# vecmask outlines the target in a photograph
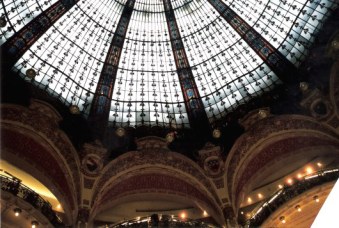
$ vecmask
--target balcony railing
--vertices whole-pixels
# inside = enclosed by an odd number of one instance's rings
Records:
[[[291,199],[316,186],[321,185],[325,183],[337,180],[339,177],[339,169],[338,168],[334,169],[324,170],[305,176],[302,180],[295,180],[294,185],[286,185],[267,200],[263,203],[261,205],[252,216],[249,220],[246,221],[246,227],[258,227],[276,210],[285,203]]]
[[[1,190],[4,191],[11,193],[16,196],[24,200],[29,203],[35,208],[41,212],[50,222],[53,226],[58,227],[64,227],[64,225],[60,219],[52,209],[52,205],[47,201],[42,198],[41,196],[31,189],[23,184],[18,180],[14,178],[11,178],[6,176],[0,175],[1,185]]]

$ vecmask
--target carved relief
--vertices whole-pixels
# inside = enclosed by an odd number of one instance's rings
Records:
[[[244,117],[240,120],[239,121],[242,126],[247,130],[253,125],[259,121],[266,118],[271,116],[270,109],[268,108],[263,108],[255,110],[254,110],[250,112]]]
[[[234,173],[240,162],[250,151],[250,148],[258,142],[258,141],[263,140],[273,133],[286,131],[297,130],[315,130],[336,138],[338,137],[337,133],[331,129],[314,120],[310,118],[305,116],[293,115],[286,115],[282,116],[269,117],[255,124],[245,133],[237,140],[228,156],[226,165],[227,169],[227,185],[230,193],[231,192],[234,175]]]
[[[81,169],[82,167],[82,172],[86,175],[91,177],[95,177],[99,175],[103,167],[104,162],[104,157],[107,153],[107,149],[103,148],[101,144],[100,143],[97,143],[93,144],[85,144],[83,147],[82,156],[83,156]]]
[[[219,212],[219,208],[213,201],[213,199],[209,198],[205,193],[200,190],[195,186],[183,180],[172,175],[169,175],[157,173],[147,173],[143,174],[137,175],[122,179],[121,181],[116,181],[110,188],[106,189],[105,193],[98,199],[93,207],[93,211],[99,212],[102,206],[114,200],[127,195],[145,193],[156,192],[160,192],[168,194],[176,194],[181,195],[188,198],[192,198],[203,202],[207,205],[217,213]]]
[[[146,137],[137,141],[137,147],[139,151],[128,152],[122,155],[110,163],[102,170],[102,174],[95,184],[96,188],[93,193],[92,204],[99,192],[111,177],[116,177],[128,170],[136,169],[143,166],[149,166],[165,167],[168,169],[174,169],[183,172],[199,181],[212,195],[217,202],[221,204],[220,200],[210,180],[206,176],[201,168],[197,164],[180,154],[170,151],[167,147],[166,140],[156,137]]]
[[[213,178],[219,177],[223,175],[224,173],[224,162],[222,158],[221,151],[219,150],[221,150],[219,146],[216,146],[210,143],[207,143],[202,150],[199,151],[199,158],[201,167],[204,169],[206,175]]]
[[[52,107],[45,103],[41,101],[36,100],[32,100],[31,104],[29,108],[17,105],[11,105],[5,104],[1,106],[2,114],[1,120],[4,121],[16,122],[20,125],[24,124],[29,128],[40,134],[53,145],[57,148],[58,152],[62,155],[64,159],[63,163],[67,161],[68,170],[72,175],[70,178],[69,183],[73,183],[69,186],[74,186],[76,190],[72,191],[74,196],[77,195],[79,202],[80,200],[80,178],[79,167],[80,167],[77,153],[72,144],[64,133],[59,129],[58,125],[61,120],[60,116]]]
[[[318,89],[315,89],[315,90],[304,93],[304,97],[300,104],[300,105],[308,111],[310,115],[318,120],[324,120],[330,116],[333,112],[333,108],[331,104],[321,93]]]

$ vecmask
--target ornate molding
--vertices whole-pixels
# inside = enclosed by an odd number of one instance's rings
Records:
[[[104,157],[106,156],[107,150],[107,149],[103,147],[100,143],[95,143],[97,144],[84,144],[82,152],[82,158],[83,156],[81,169],[84,174],[89,177],[97,177],[100,173],[103,167],[104,163]]]
[[[62,158],[59,162],[65,165],[67,170],[70,175],[69,183],[75,183],[70,185],[74,187],[70,193],[74,196],[78,196],[77,200],[80,201],[80,179],[81,181],[80,172],[80,162],[76,151],[67,136],[60,130],[58,125],[62,118],[51,106],[44,102],[33,99],[29,108],[17,105],[5,104],[1,105],[1,110],[2,114],[1,119],[1,123],[9,123],[14,125],[21,126],[34,132],[41,137],[45,139]]]
[[[169,175],[169,173],[138,173],[135,175],[126,177],[119,181],[114,182],[114,184],[105,190],[101,197],[97,199],[95,205],[93,205],[92,209],[96,214],[108,204],[117,199],[126,196],[135,194],[150,193],[158,193],[172,195],[180,195],[184,197],[202,202],[214,211],[213,215],[214,214],[221,214],[221,208],[216,204],[215,204],[213,199],[208,196],[193,184],[186,181],[180,178],[175,177],[175,175]]]
[[[321,138],[314,136],[309,135],[296,137],[294,135],[287,138],[278,141],[272,144],[268,144],[261,150],[257,151],[256,155],[246,160],[242,165],[244,169],[236,174],[237,177],[234,181],[232,189],[235,196],[234,202],[237,207],[239,204],[239,197],[243,191],[245,186],[248,181],[266,165],[268,164],[278,157],[293,155],[300,149],[313,147],[326,146],[335,148],[339,148],[339,140],[336,142],[333,140]]]
[[[206,175],[210,177],[211,178],[219,178],[224,175],[224,169],[225,171],[224,163],[221,152],[221,148],[210,143],[207,143],[199,152],[199,162],[200,166],[204,169]],[[218,183],[220,184],[216,184],[217,188],[222,184]],[[216,180],[213,181],[216,183]]]
[[[71,190],[66,177],[68,175],[64,173],[63,166],[60,166],[60,164],[55,157],[50,154],[51,147],[50,149],[41,143],[24,134],[18,132],[16,129],[10,130],[7,127],[2,129],[3,136],[2,137],[2,147],[5,151],[9,149],[15,157],[19,157],[32,165],[47,177],[50,178],[58,189],[58,193],[59,192],[67,199],[67,203],[70,207],[73,211],[75,208],[75,197]],[[41,161],[43,158],[43,162]]]
[[[162,139],[160,140],[156,137],[147,137],[137,141],[138,147],[141,151],[132,151],[124,154],[114,160],[104,167],[101,175],[97,180],[95,184],[96,188],[93,193],[92,203],[99,193],[109,181],[110,179],[115,178],[129,171],[139,169],[143,167],[160,167],[172,170],[176,170],[185,174],[188,178],[193,178],[204,186],[213,197],[218,204],[222,204],[211,181],[204,173],[202,169],[197,164],[180,154],[170,151],[166,146],[166,141]]]
[[[260,141],[263,141],[271,135],[273,134],[282,133],[286,132],[286,137],[292,131],[304,130],[313,131],[326,135],[330,138],[337,139],[338,135],[335,131],[327,127],[322,124],[311,118],[306,116],[294,115],[283,115],[281,116],[269,117],[261,120],[256,123],[245,133],[237,140],[229,154],[227,158],[226,165],[227,171],[226,177],[228,189],[231,194],[232,190],[232,184],[234,181],[234,177],[235,171],[239,165],[240,161],[245,157],[252,151],[251,148]]]

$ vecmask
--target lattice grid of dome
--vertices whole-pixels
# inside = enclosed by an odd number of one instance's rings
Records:
[[[18,32],[28,27],[52,7],[59,4],[66,9],[36,41],[30,44],[29,48],[15,64],[13,70],[18,71],[27,80],[58,98],[67,105],[77,105],[84,116],[106,113],[109,122],[121,126],[155,125],[178,128],[189,127],[195,108],[205,112],[210,123],[232,111],[241,104],[272,89],[282,81],[272,64],[270,57],[272,50],[297,67],[306,56],[315,36],[328,16],[339,4],[334,0],[265,0],[261,1],[251,0],[100,0],[47,0],[43,2],[35,0],[4,0],[0,9],[1,17],[7,21],[6,25],[0,28],[1,34],[0,44],[2,45]],[[33,80],[26,76],[27,69],[34,69],[37,73]],[[187,85],[185,79],[186,75],[191,80]],[[198,104],[192,104],[194,100],[199,100]]]

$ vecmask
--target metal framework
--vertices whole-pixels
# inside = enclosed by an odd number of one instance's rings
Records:
[[[174,57],[177,69],[179,80],[183,94],[184,99],[186,108],[190,122],[192,128],[203,128],[202,123],[208,123],[207,116],[196,84],[194,78],[184,47],[180,34],[171,2],[170,0],[163,0],[168,28],[169,33]]]
[[[283,55],[267,41],[260,34],[223,2],[220,0],[208,0],[211,4],[220,14],[232,27],[242,38],[258,55],[278,76],[281,80],[288,83],[289,82],[295,81],[295,76],[296,69],[294,65]]]
[[[1,51],[5,58],[4,64],[8,67],[11,68],[20,58],[40,37],[61,17],[71,8],[79,1],[77,0],[60,0],[39,15],[17,32],[8,40],[1,46]]]
[[[113,91],[117,73],[122,50],[128,26],[133,10],[135,0],[128,0],[125,5],[115,33],[106,58],[100,77],[92,103],[91,112],[90,110],[89,118],[90,122],[95,124],[94,130],[96,136],[102,136],[107,125]]]

